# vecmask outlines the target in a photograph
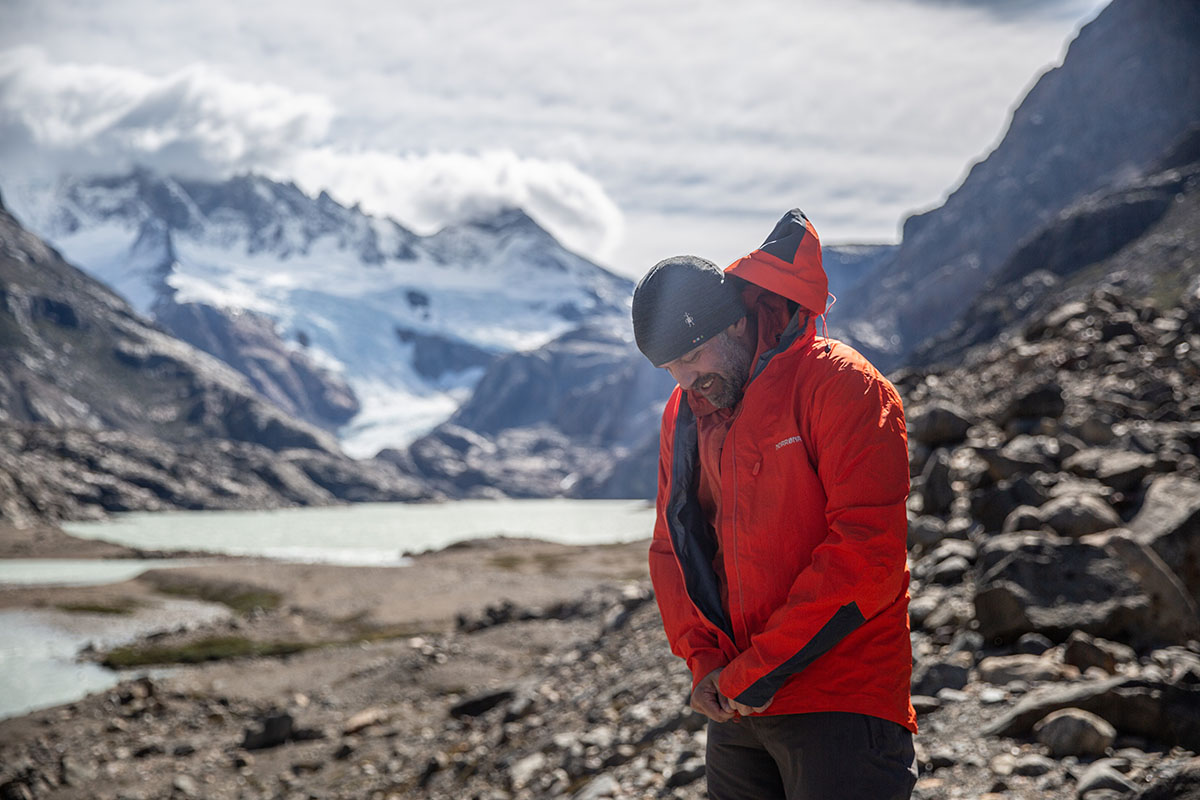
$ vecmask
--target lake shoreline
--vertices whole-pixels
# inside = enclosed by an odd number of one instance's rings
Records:
[[[0,521],[0,559],[166,559],[171,558],[186,559],[193,558],[220,559],[232,557],[224,554],[184,549],[152,549],[132,547],[104,540],[78,537],[52,524],[42,524],[30,527],[19,528]]]

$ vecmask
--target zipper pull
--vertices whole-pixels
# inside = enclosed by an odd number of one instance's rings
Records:
[[[753,476],[757,476],[761,469],[762,464],[762,460],[760,458],[754,465],[751,472]]]

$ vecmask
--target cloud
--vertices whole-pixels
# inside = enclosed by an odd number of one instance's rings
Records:
[[[299,93],[277,85],[236,81],[205,65],[193,65],[160,77],[105,65],[54,64],[38,49],[24,47],[0,53],[0,161],[8,173],[119,172],[140,164],[171,175],[213,178],[249,171],[296,182],[312,194],[325,190],[348,204],[355,203],[424,232],[509,207],[520,206],[569,247],[596,258],[610,256],[622,233],[622,215],[598,182],[565,160],[521,157],[509,150],[398,155],[374,150],[348,151],[329,140],[336,113],[331,101],[314,93]]]
[[[12,135],[0,143],[0,157],[7,164],[95,171],[121,170],[138,163],[172,174],[202,175],[263,168],[279,163],[302,146],[323,140],[335,112],[331,103],[321,96],[299,93],[277,86],[234,81],[205,65],[193,65],[158,78],[130,69],[102,65],[52,64],[41,50],[25,47],[0,53],[0,128]]]
[[[734,9],[719,0],[615,0],[602,4],[515,0],[499,5],[478,0],[341,0],[336,4],[283,0],[164,3],[153,0],[61,1],[12,0],[0,41],[37,43],[55,64],[69,60],[121,66],[150,81],[200,62],[249,86],[282,88],[292,99],[316,97],[333,116],[301,115],[319,125],[293,133],[267,124],[256,153],[232,134],[222,145],[205,135],[205,163],[228,163],[240,149],[254,168],[293,178],[306,187],[326,185],[339,199],[394,213],[412,225],[427,217],[449,219],[498,202],[517,202],[584,253],[603,258],[622,231],[613,202],[627,218],[612,266],[649,261],[677,238],[714,241],[713,232],[769,227],[787,207],[802,205],[828,241],[895,239],[904,213],[938,202],[1001,135],[1011,109],[1038,73],[1061,57],[1067,37],[1108,0],[845,0],[841,2],[744,0]],[[23,120],[19,130],[0,130],[15,147],[30,148],[32,123]],[[437,190],[421,190],[409,182],[429,177],[439,182]]]
[[[511,151],[495,150],[478,153],[438,153],[400,156],[374,151],[350,153],[327,147],[300,152],[293,161],[295,180],[310,192],[323,187],[339,200],[359,202],[370,212],[391,216],[420,232],[429,233],[445,225],[487,215],[505,207],[519,206],[570,248],[596,258],[609,258],[622,237],[623,223],[622,214],[597,181],[566,161],[519,157]]]

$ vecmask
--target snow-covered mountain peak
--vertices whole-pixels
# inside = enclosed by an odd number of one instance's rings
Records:
[[[343,377],[362,401],[363,411],[342,430],[344,444],[353,454],[368,454],[385,445],[400,445],[450,415],[480,374],[483,363],[503,353],[540,346],[585,320],[618,326],[626,324],[630,282],[563,248],[521,209],[508,209],[422,237],[395,220],[370,216],[323,193],[313,198],[294,185],[244,174],[224,181],[170,178],[140,168],[122,176],[72,177],[51,185],[15,187],[10,204],[15,215],[79,265],[127,297],[140,312],[167,320],[198,317],[165,313],[172,305],[197,304],[232,316],[248,310],[273,320],[280,339]]]

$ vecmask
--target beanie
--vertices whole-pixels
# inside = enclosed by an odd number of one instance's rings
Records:
[[[741,298],[740,282],[728,277],[712,262],[693,256],[677,256],[660,261],[641,280],[635,288],[632,305],[632,315],[635,338],[638,348],[656,366],[661,366],[678,358],[716,335],[746,315],[746,309]]]

